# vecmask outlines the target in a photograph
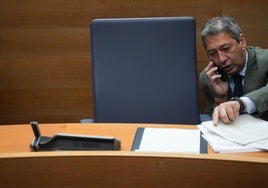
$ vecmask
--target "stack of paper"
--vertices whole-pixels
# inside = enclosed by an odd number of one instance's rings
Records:
[[[234,152],[251,152],[255,151],[268,150],[268,122],[254,117],[247,114],[241,115],[231,123],[227,124],[220,122],[215,126],[212,121],[204,122],[198,126],[207,142],[211,145],[215,152],[227,153]]]

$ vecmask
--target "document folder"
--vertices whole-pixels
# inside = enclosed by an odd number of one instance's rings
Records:
[[[178,129],[160,128],[138,128],[136,132],[132,147],[132,151],[144,151],[155,152],[153,151],[160,152],[167,152],[188,153],[207,153],[207,143],[205,139],[201,136],[201,132],[199,130],[187,129]],[[150,148],[144,149],[142,146],[146,144],[142,142],[148,142],[145,137],[153,136],[151,135],[147,135],[153,133],[157,132],[158,137],[154,137],[153,139],[149,141],[152,147]],[[198,152],[194,151],[190,148],[187,148],[188,146],[190,147],[195,146],[193,147],[198,147]],[[165,142],[168,144],[165,144],[166,148],[161,148],[162,143],[159,142]],[[178,138],[180,137],[170,138],[175,136],[183,135],[186,137],[184,138]],[[149,130],[148,129],[153,132],[151,132],[147,134],[145,134],[145,130]],[[181,142],[179,143],[175,143],[174,140]],[[158,148],[157,144],[158,144],[160,148]],[[182,148],[186,148],[187,149],[180,149]]]

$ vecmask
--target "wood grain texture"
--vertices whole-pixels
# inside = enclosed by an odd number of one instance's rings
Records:
[[[207,65],[207,58],[199,38],[201,28],[208,18],[223,14],[234,16],[241,25],[247,37],[249,45],[257,45],[264,48],[268,47],[268,39],[266,35],[268,28],[267,4],[265,0],[250,1],[214,0],[203,0],[199,1],[193,0],[184,0],[180,1],[174,0],[167,1],[163,0],[117,0],[113,1],[107,0],[50,0],[46,1],[36,0],[25,0],[21,1],[9,0],[2,0],[0,4],[0,73],[1,77],[0,84],[0,124],[27,123],[33,119],[44,123],[55,122],[79,122],[80,118],[93,118],[93,104],[91,78],[91,62],[89,28],[90,20],[98,18],[179,16],[192,16],[196,18],[197,33],[196,35],[197,45],[198,73]],[[199,91],[200,105],[200,111],[203,112],[205,101],[200,87]]]
[[[267,152],[245,153],[221,154],[215,153],[211,150],[206,154],[191,154],[151,152],[131,152],[131,147],[137,127],[155,127],[196,129],[196,126],[185,125],[149,124],[144,125],[138,124],[86,124],[74,123],[62,124],[40,124],[40,131],[43,136],[51,136],[57,133],[64,133],[93,135],[114,136],[121,141],[121,151],[77,151],[31,152],[29,146],[33,138],[30,124],[22,125],[7,125],[0,126],[0,187],[9,188],[18,187],[25,188],[38,187],[42,188],[49,187],[75,187],[79,188],[90,187],[94,188],[111,187],[139,187],[143,188],[152,187],[160,188],[167,187],[254,187],[264,187],[267,180],[268,164]]]
[[[69,188],[74,187],[80,188],[89,187],[95,188],[113,187],[148,188],[152,187],[156,188],[169,187],[235,187],[265,187],[267,176],[268,167],[267,163],[235,161],[199,158],[158,156],[141,156],[125,153],[121,155],[117,153],[112,154],[109,156],[99,152],[97,155],[90,153],[86,155],[74,156],[48,156],[33,157],[11,158],[0,158],[0,164],[3,170],[0,172],[1,178],[1,187],[9,188],[18,187],[24,188],[38,187],[43,188],[48,187],[52,188],[61,187]]]

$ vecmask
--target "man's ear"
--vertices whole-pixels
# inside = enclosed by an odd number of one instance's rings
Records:
[[[240,37],[239,41],[243,48],[246,48],[246,39],[244,34],[242,33],[241,32],[239,39]]]

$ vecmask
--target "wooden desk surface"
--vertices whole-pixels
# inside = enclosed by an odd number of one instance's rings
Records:
[[[131,152],[132,143],[137,127],[145,127],[196,128],[195,126],[183,125],[157,125],[135,124],[39,124],[42,136],[51,136],[57,133],[64,133],[94,135],[113,136],[121,140],[121,151],[68,151],[46,152],[31,152],[29,146],[33,138],[33,134],[30,125],[18,125],[0,126],[0,187],[75,187],[105,187],[200,187],[262,187],[266,181],[268,174],[268,152],[222,154],[214,153],[209,146],[209,153],[197,155],[189,154],[159,153],[153,153]]]
[[[157,124],[131,124],[99,123],[88,123],[83,124],[77,123],[65,123],[61,124],[59,123],[57,124],[40,124],[39,126],[42,136],[52,136],[57,133],[83,134],[88,135],[111,136],[115,137],[121,141],[121,151],[130,151],[135,134],[138,127],[144,127],[175,128],[196,129],[196,126],[190,125],[179,125]],[[25,124],[23,125],[4,125],[0,126],[0,155],[6,153],[13,153],[30,152],[32,153],[29,146],[32,141],[34,136],[31,128],[30,124]],[[243,153],[221,154],[215,153],[208,144],[208,154],[212,155],[216,154],[217,155],[226,156],[253,157],[268,158],[268,152],[257,152]]]

